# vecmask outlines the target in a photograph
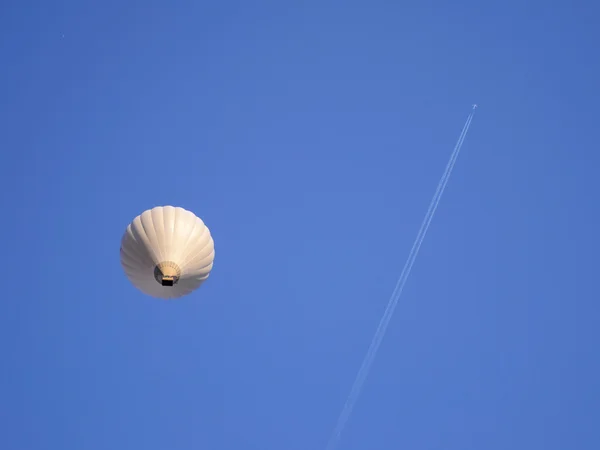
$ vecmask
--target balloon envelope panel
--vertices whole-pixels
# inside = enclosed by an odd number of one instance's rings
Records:
[[[215,252],[214,243],[210,231],[201,219],[191,212],[180,207],[160,206],[145,211],[134,219],[128,226],[121,240],[121,264],[127,277],[134,286],[146,294],[156,298],[171,299],[187,295],[201,286],[209,276],[213,266]]]

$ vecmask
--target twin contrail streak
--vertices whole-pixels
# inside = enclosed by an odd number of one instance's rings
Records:
[[[424,239],[434,216],[455,164],[470,126],[477,105],[474,105],[472,110],[468,117],[438,185],[422,223],[407,260],[375,333],[373,337],[369,348],[358,372],[350,393],[346,401],[333,432],[325,450],[334,450],[338,443],[342,432],[347,422],[364,384],[398,302]]]

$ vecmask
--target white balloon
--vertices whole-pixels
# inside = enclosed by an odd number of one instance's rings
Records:
[[[209,276],[212,269],[215,255],[214,244],[210,231],[203,221],[191,212],[180,207],[162,206],[145,211],[134,219],[128,226],[121,240],[121,264],[127,277],[133,285],[144,293],[156,298],[173,299],[187,295],[201,286]]]

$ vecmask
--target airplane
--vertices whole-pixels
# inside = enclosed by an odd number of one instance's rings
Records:
[[[471,105],[473,106],[473,109],[475,109],[479,106],[476,104]]]

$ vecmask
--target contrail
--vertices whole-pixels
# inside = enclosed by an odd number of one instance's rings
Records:
[[[367,377],[374,359],[384,336],[405,284],[436,211],[453,169],[470,126],[476,107],[475,104],[467,119],[435,192],[412,247],[402,272],[374,335],[370,346],[359,370],[349,395],[346,401],[333,432],[325,450],[335,450],[342,432],[362,389],[363,384]]]

